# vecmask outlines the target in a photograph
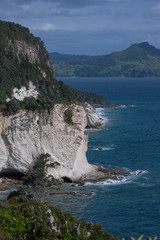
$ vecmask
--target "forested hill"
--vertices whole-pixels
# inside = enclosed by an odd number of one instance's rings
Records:
[[[43,110],[52,108],[55,103],[82,103],[87,100],[90,103],[105,103],[105,99],[103,96],[99,96],[95,94],[81,93],[74,89],[72,89],[61,81],[58,81],[55,76],[53,69],[53,65],[48,52],[46,50],[42,41],[38,37],[34,37],[30,32],[28,28],[22,27],[21,25],[9,22],[0,21],[0,92],[0,111],[10,114],[14,113],[22,109],[43,111]]]
[[[77,76],[75,77],[160,77],[160,50],[151,45],[147,42],[143,42],[141,43],[132,45],[127,49],[120,52],[115,52],[109,55],[97,56],[74,55],[55,53],[51,53],[50,55],[54,64],[54,67],[56,76],[60,77],[64,76],[69,77]]]

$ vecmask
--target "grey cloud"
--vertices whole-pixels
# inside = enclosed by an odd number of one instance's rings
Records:
[[[41,37],[49,51],[56,51],[68,53],[83,54],[103,54],[124,49],[132,43],[144,41],[148,41],[157,47],[160,42],[159,25],[158,20],[160,16],[158,8],[159,0],[88,0],[11,0],[0,0],[0,15],[2,20],[13,21],[30,28],[32,32]]]
[[[62,5],[60,6],[66,6],[70,7],[68,6],[74,7],[78,7],[82,6],[80,7],[95,5],[100,5],[106,3],[116,3],[125,1],[123,0],[80,0],[82,1],[76,0],[67,0],[69,1],[61,0],[57,1],[59,0],[56,1],[58,2]]]
[[[46,46],[49,52],[56,52],[76,54],[100,55],[107,54],[112,53],[110,52],[120,51],[130,46],[131,44],[138,43],[145,41],[148,41],[155,46],[159,47],[160,35],[155,31],[148,30],[148,32],[139,30],[140,31],[135,31],[129,30],[131,31],[119,30],[116,31],[112,30],[104,29],[100,31],[73,31],[59,30],[44,32],[40,32],[38,31],[34,32],[36,35],[41,37],[47,45]],[[157,37],[154,40],[152,37],[153,35]]]
[[[16,7],[17,8],[22,5],[25,4],[31,5],[36,4],[38,9],[39,8],[44,4],[47,5],[49,4],[50,5],[52,4],[53,6],[56,2],[58,8],[64,9],[71,8],[75,9],[77,8],[81,8],[89,6],[98,6],[110,3],[117,3],[127,1],[125,0],[13,0],[15,1],[7,0],[1,0],[0,3],[1,4],[4,6],[11,6],[11,5]]]
[[[8,1],[7,2],[2,4],[0,1],[0,10],[1,16],[5,16],[7,17],[8,15],[13,17],[16,18],[25,18],[29,17],[36,18],[40,18],[48,16],[52,14],[54,14],[56,17],[56,14],[60,14],[60,12],[53,3],[49,2],[50,1],[46,2],[42,0],[38,1],[34,0],[36,1],[23,1],[19,3],[21,4],[16,4],[12,2]],[[16,2],[20,2],[17,0],[16,0]]]
[[[155,15],[160,15],[160,4],[158,4],[152,7],[152,13]]]

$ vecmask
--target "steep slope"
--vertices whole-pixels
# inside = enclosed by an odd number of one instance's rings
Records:
[[[48,153],[50,156],[48,166],[47,173],[57,179],[63,177],[67,177],[71,179],[77,179],[81,177],[85,174],[96,171],[94,170],[97,168],[87,163],[86,154],[88,140],[87,135],[84,134],[84,130],[87,123],[86,120],[86,114],[82,106],[76,105],[65,106],[61,104],[56,104],[49,113],[47,110],[40,114],[36,111],[26,111],[22,110],[16,114],[8,116],[0,115],[0,132],[1,136],[0,141],[0,172],[11,174],[17,171],[20,174],[25,174],[40,155]],[[65,113],[69,108],[72,112],[71,124],[67,123],[64,117]]]
[[[64,177],[74,179],[78,179],[83,176],[96,171],[97,167],[93,166],[88,163],[86,158],[87,142],[87,136],[83,133],[87,123],[86,114],[81,102],[82,98],[72,89],[65,85],[62,81],[58,82],[55,77],[50,58],[48,53],[39,38],[35,38],[28,30],[17,24],[0,21],[0,79],[0,144],[0,173],[11,174],[24,174],[32,167],[39,156],[46,153],[50,156],[47,174],[57,179]]]
[[[160,50],[151,45],[147,42],[143,42],[139,44],[134,44],[125,50],[121,52],[117,52],[107,55],[94,57],[80,56],[74,56],[74,57],[67,55],[67,58],[65,58],[65,55],[58,56],[59,60],[57,62],[57,54],[52,53],[51,55],[54,66],[55,72],[57,76],[67,76],[90,77],[160,77]]]
[[[15,240],[19,239],[36,240],[60,240],[98,240],[102,239],[105,240],[117,240],[119,239],[112,236],[112,235],[104,231],[100,223],[95,224],[86,222],[86,221],[81,222],[76,219],[69,214],[62,213],[59,209],[44,203],[40,203],[36,201],[32,200],[28,201],[26,195],[27,197],[27,192],[24,192],[24,190],[19,190],[19,196],[12,198],[11,197],[9,202],[3,202],[3,206],[0,205],[0,240]],[[28,197],[29,199],[30,194],[29,192]]]
[[[41,110],[46,108],[50,108],[54,103],[58,103],[64,101],[62,100],[73,101],[77,99],[72,93],[69,88],[61,82],[57,81],[54,74],[51,60],[49,55],[45,48],[43,43],[40,39],[35,37],[30,33],[28,29],[21,26],[13,23],[0,21],[0,91],[0,106],[1,110],[5,110],[8,112],[14,112],[22,108],[34,110],[36,109]]]

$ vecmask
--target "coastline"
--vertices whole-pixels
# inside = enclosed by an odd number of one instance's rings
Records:
[[[132,171],[126,171],[122,169],[118,168],[105,168],[101,166],[95,165],[91,165],[93,166],[93,170],[89,173],[85,174],[78,179],[72,179],[68,178],[67,177],[68,181],[66,179],[60,182],[60,184],[64,182],[76,183],[80,186],[81,186],[88,182],[94,183],[103,182],[110,180],[120,181],[119,180],[120,178],[132,175],[136,175],[136,172]],[[95,104],[91,105],[87,104],[87,109],[86,113],[88,114],[87,118],[90,122],[90,127],[87,126],[85,130],[104,130],[105,128],[102,123],[103,118],[102,120],[96,112],[96,108],[118,108],[123,106],[119,104],[111,104],[107,103],[105,104]],[[23,182],[19,179],[13,176],[12,177],[8,176],[1,176],[0,179],[0,191],[4,191],[9,189],[11,186],[19,184],[23,186]],[[95,148],[100,151],[104,150],[100,146],[96,147],[88,146],[88,149],[92,149],[94,150]],[[122,105],[129,108],[130,107],[132,107],[128,105]]]
[[[136,172],[137,171],[127,171],[120,168],[107,168],[107,169],[101,166],[96,166],[98,167],[96,172],[89,175],[85,175],[80,179],[76,181],[73,181],[73,183],[76,183],[81,186],[88,182],[91,183],[106,182],[104,181],[112,180],[119,181],[125,177],[127,177],[133,175],[137,175]]]
[[[125,105],[117,104],[104,103],[106,104],[93,104],[91,105],[95,108],[120,108],[122,107],[125,108],[123,107],[130,108],[134,106],[126,104]]]

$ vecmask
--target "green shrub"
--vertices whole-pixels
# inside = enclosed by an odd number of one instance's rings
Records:
[[[28,172],[22,179],[25,184],[27,184],[35,186],[39,185],[43,186],[46,185],[46,167],[47,163],[49,160],[50,155],[47,153],[45,154],[41,154],[37,159],[32,167],[30,168]]]
[[[24,239],[25,237],[25,236],[30,229],[29,224],[30,223],[29,219],[20,214],[16,213],[18,212],[11,213],[8,211],[4,210],[0,208],[0,225],[1,231],[7,234],[8,236],[7,240],[8,239],[15,240],[20,239]]]
[[[10,192],[10,193],[7,198],[8,200],[12,198],[13,200],[13,197],[17,199],[17,200],[21,202],[25,202],[30,200],[33,199],[33,195],[31,189],[30,189],[27,187],[23,186],[18,189],[18,190]]]
[[[67,124],[72,125],[73,125],[72,117],[73,115],[71,108],[68,108],[64,113],[64,120]]]
[[[76,219],[70,214],[64,214],[58,209],[54,207],[44,203],[40,203],[36,201],[32,200],[28,201],[28,200],[22,202],[18,200],[14,197],[15,198],[10,198],[9,202],[3,202],[3,206],[4,207],[0,206],[0,239],[3,240],[48,240],[59,240],[57,239],[66,240],[116,240],[120,239],[114,237],[110,234],[102,230],[101,224],[95,224],[89,223],[85,221],[81,222]],[[137,240],[142,240],[143,236],[142,234]],[[156,236],[153,240],[157,240]],[[148,240],[152,240],[150,237]],[[134,240],[134,238],[129,238]],[[124,238],[121,240],[125,240]]]

